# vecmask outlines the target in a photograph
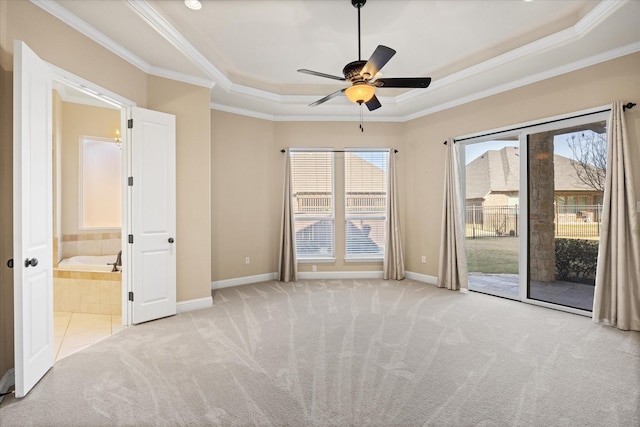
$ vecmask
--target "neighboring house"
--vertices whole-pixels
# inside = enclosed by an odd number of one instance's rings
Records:
[[[508,236],[517,236],[520,212],[519,206],[527,202],[519,197],[520,174],[519,157],[519,148],[510,146],[497,150],[489,150],[471,162],[466,167],[466,211],[467,235],[474,238],[487,235]],[[570,159],[559,155],[554,155],[554,220],[557,236],[597,236],[600,230],[596,227],[566,228],[566,224],[592,223],[600,221],[602,199],[602,194],[580,180]]]
[[[466,205],[487,207],[494,206],[510,206],[521,205],[524,201],[519,200],[520,171],[519,162],[519,147],[505,147],[500,150],[489,150],[474,160],[466,166]],[[555,197],[556,206],[561,207],[569,205],[576,205],[581,206],[602,204],[602,193],[585,184],[578,178],[571,159],[558,155],[554,155]]]

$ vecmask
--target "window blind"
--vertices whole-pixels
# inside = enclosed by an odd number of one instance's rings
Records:
[[[346,258],[380,258],[384,255],[385,229],[387,206],[388,160],[389,153],[385,151],[376,152],[372,151],[361,152],[355,151],[345,152],[345,224]]]
[[[291,172],[293,200],[293,208],[296,236],[296,254],[300,258],[334,257],[334,195],[333,152],[291,151]]]

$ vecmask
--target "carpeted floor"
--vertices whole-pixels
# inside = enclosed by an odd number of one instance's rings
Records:
[[[95,345],[60,361],[24,399],[6,398],[0,406],[0,425],[72,426],[77,425],[211,425],[230,426],[263,425],[318,426],[471,426],[535,425],[546,426],[640,426],[640,334],[597,325],[588,318],[475,293],[461,294],[414,281],[350,280],[306,281],[288,284],[271,282],[217,290],[213,307],[128,328]]]

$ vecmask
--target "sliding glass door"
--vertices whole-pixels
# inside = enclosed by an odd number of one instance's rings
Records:
[[[516,127],[513,131],[489,132],[490,136],[463,138],[465,204],[466,242],[470,290],[585,314],[592,310],[605,176],[607,147],[606,134],[608,111],[583,113],[570,118],[551,119],[542,124]]]
[[[592,311],[606,165],[606,121],[599,121],[576,126],[529,134],[527,138],[528,172],[528,208],[529,276],[527,294],[530,299],[588,311]]]
[[[519,299],[519,209],[521,204],[519,193],[520,182],[519,177],[519,141],[517,136],[505,139],[465,145],[465,159],[466,241],[469,277],[469,288],[475,291],[515,299]]]

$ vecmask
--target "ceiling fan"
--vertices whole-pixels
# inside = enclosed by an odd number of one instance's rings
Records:
[[[378,45],[368,61],[362,61],[361,56],[360,10],[365,4],[367,0],[351,0],[352,5],[358,9],[358,60],[348,63],[343,70],[344,77],[337,76],[305,69],[297,69],[298,72],[341,81],[349,81],[351,86],[336,91],[317,101],[313,102],[308,106],[317,106],[343,93],[353,102],[360,104],[364,103],[370,111],[380,108],[381,104],[375,94],[377,88],[427,88],[431,81],[431,77],[395,78],[376,78],[381,68],[392,58],[396,51],[386,46]]]

